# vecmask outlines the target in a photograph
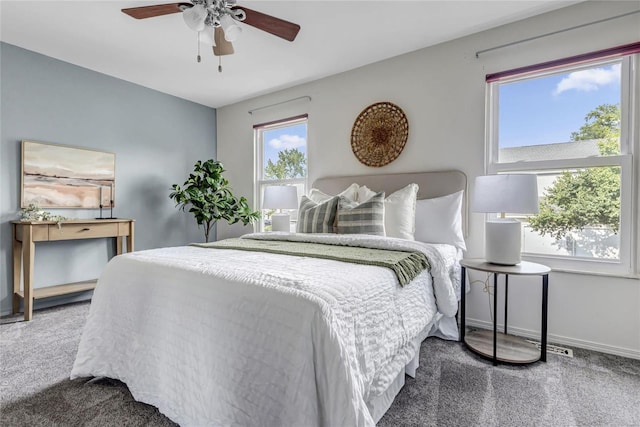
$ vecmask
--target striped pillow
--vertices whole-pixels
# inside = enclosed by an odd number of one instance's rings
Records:
[[[337,232],[340,234],[358,234],[385,235],[384,220],[384,205],[385,193],[381,192],[376,194],[368,200],[362,203],[358,204],[344,197],[339,198],[337,213]]]
[[[336,216],[338,201],[338,197],[333,197],[326,201],[321,203],[316,203],[306,196],[302,196],[299,208],[296,232],[301,233],[333,233],[333,228]]]

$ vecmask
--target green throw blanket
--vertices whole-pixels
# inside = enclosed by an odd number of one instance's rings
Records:
[[[272,240],[257,240],[234,238],[210,243],[193,243],[192,246],[207,248],[228,249],[263,252],[296,256],[327,259],[359,264],[378,266],[389,268],[396,274],[401,286],[406,285],[425,269],[431,269],[426,256],[421,252],[409,252],[326,244]]]

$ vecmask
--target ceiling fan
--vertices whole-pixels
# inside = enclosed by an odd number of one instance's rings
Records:
[[[122,12],[136,19],[143,19],[181,12],[187,26],[198,34],[198,63],[201,59],[199,52],[200,42],[206,43],[213,46],[214,55],[219,56],[233,54],[234,50],[231,42],[235,41],[242,29],[238,22],[244,23],[289,41],[294,41],[300,29],[300,25],[244,7],[237,6],[237,0],[192,0],[188,2],[182,2],[147,6],[122,9]],[[222,70],[221,65],[217,69]]]

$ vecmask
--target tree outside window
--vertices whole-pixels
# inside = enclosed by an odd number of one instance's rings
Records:
[[[556,244],[574,253],[576,245],[581,246],[582,252],[591,251],[595,257],[608,258],[617,257],[617,250],[610,245],[610,231],[617,234],[620,226],[620,168],[615,166],[581,169],[574,172],[565,170],[556,178],[551,187],[546,188],[545,195],[540,199],[540,213],[529,218],[529,226],[542,236],[549,235],[556,239]],[[618,105],[603,104],[586,114],[585,123],[578,131],[571,133],[571,141],[587,141],[596,140],[601,156],[620,154],[620,109]]]

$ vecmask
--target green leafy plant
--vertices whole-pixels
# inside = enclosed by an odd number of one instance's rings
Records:
[[[34,204],[30,204],[25,208],[21,209],[19,213],[20,221],[51,221],[56,222],[59,228],[61,227],[61,222],[69,218],[59,215],[54,215],[49,212],[42,210],[38,205]]]
[[[181,210],[185,211],[187,206],[191,207],[187,210],[194,215],[198,225],[204,227],[205,239],[209,243],[210,230],[218,220],[225,220],[230,224],[241,222],[245,225],[253,223],[260,218],[260,212],[251,210],[245,197],[238,198],[234,195],[227,179],[223,178],[224,167],[219,161],[211,159],[206,161],[197,161],[192,172],[182,186],[174,184],[169,197],[174,200]]]

